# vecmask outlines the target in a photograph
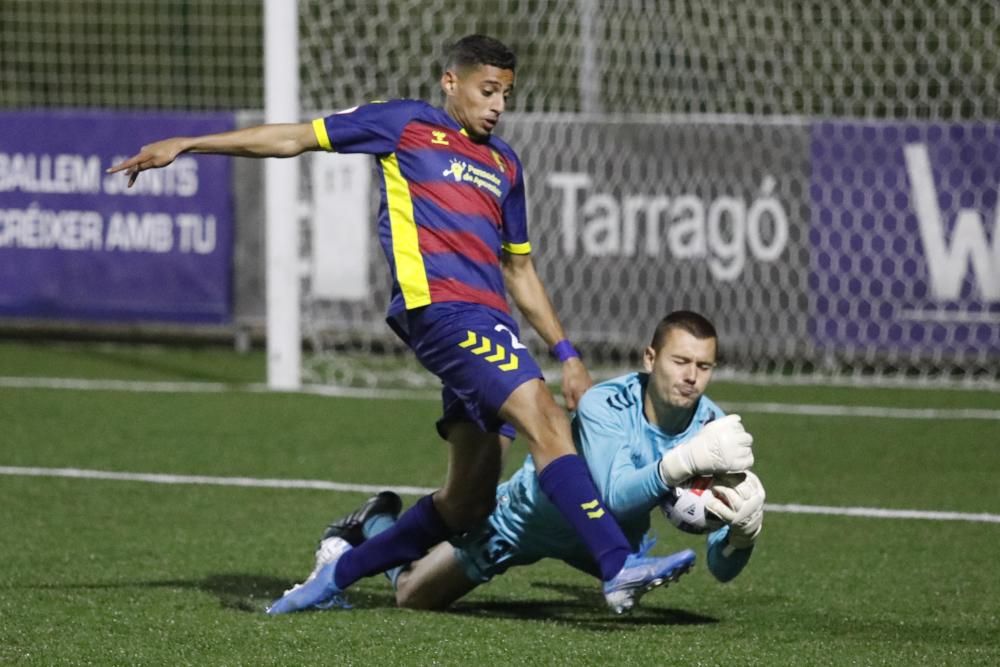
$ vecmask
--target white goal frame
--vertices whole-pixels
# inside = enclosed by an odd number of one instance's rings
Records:
[[[301,388],[301,352],[299,234],[298,216],[299,166],[292,160],[267,160],[265,168],[267,381],[269,388],[277,390],[296,390]],[[265,123],[300,122],[298,35],[299,15],[298,0],[265,0]]]

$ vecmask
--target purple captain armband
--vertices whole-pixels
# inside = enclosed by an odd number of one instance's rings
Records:
[[[563,339],[554,345],[551,349],[551,353],[554,358],[561,362],[564,362],[572,358],[578,358],[581,356],[569,340]]]

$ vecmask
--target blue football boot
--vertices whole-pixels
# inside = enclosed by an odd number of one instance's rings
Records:
[[[288,613],[308,609],[329,609],[335,607],[346,609],[352,608],[334,582],[334,571],[341,556],[353,547],[345,540],[338,537],[330,537],[322,541],[316,553],[316,566],[308,578],[303,582],[286,591],[283,596],[266,609],[266,614],[273,615]]]
[[[626,613],[634,607],[645,592],[669,582],[675,582],[684,574],[693,568],[696,558],[695,551],[688,549],[665,557],[646,557],[644,550],[628,556],[622,568],[614,578],[604,583],[603,592],[609,608],[616,614]]]

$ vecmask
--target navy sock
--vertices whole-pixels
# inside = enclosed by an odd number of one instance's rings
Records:
[[[420,558],[433,546],[447,538],[451,533],[433,504],[432,495],[423,497],[401,516],[393,526],[345,553],[338,561],[334,574],[334,583],[342,591],[361,578],[383,572],[395,566],[404,565]]]
[[[366,540],[391,528],[396,523],[396,519],[387,514],[378,514],[369,518],[364,524],[362,529]],[[400,574],[406,565],[398,565],[383,572],[395,590],[396,583]]]
[[[578,455],[570,454],[558,458],[547,465],[538,476],[542,490],[576,531],[599,567],[603,582],[612,579],[621,569],[631,549],[614,516],[605,508],[584,461]]]

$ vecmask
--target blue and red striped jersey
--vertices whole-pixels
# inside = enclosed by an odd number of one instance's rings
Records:
[[[389,309],[390,318],[404,311],[440,302],[472,302],[510,313],[500,265],[501,250],[516,254],[529,254],[522,166],[516,154],[507,144],[492,135],[485,144],[472,141],[458,123],[443,110],[418,100],[396,100],[363,105],[315,120],[312,125],[321,147],[332,152],[374,154],[381,177],[378,234],[393,276],[393,294]]]

